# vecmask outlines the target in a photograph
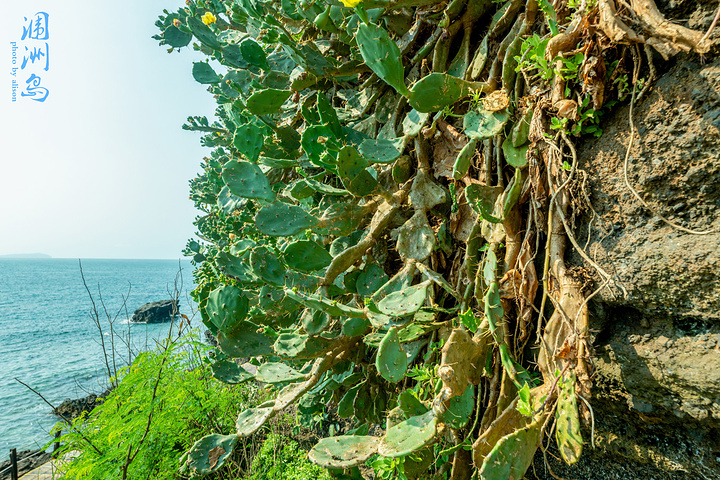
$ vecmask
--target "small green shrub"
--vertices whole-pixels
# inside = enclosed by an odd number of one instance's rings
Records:
[[[323,480],[331,478],[325,469],[314,464],[308,459],[306,451],[300,447],[296,441],[277,434],[269,434],[262,447],[253,460],[251,470],[252,474],[244,480]]]
[[[89,480],[98,479],[175,479],[180,466],[181,456],[200,436],[233,428],[237,408],[256,400],[257,389],[249,385],[230,385],[214,380],[208,365],[200,361],[208,347],[196,341],[182,340],[160,348],[158,351],[141,353],[130,366],[121,371],[118,387],[88,416],[84,415],[74,421],[75,430],[63,435],[63,453],[76,450],[81,452],[80,456],[68,465],[64,478]],[[239,465],[228,464],[233,478],[242,473]],[[123,472],[129,455],[134,458]],[[67,428],[64,423],[59,423],[56,428]]]

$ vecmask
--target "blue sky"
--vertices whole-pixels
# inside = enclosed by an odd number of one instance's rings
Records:
[[[173,11],[185,3],[177,0],[91,1],[87,0],[29,1],[7,2],[0,20],[0,42],[2,46],[0,96],[0,254],[42,252],[56,257],[87,258],[179,258],[186,241],[195,231],[192,223],[197,213],[188,197],[188,182],[200,169],[200,161],[210,151],[200,146],[200,134],[180,129],[188,115],[213,116],[215,101],[192,77],[192,62],[205,57],[189,48],[170,54],[150,37],[158,32],[154,23],[164,8]],[[49,13],[48,70],[38,61],[11,76],[11,67],[19,67],[27,46],[44,46],[44,41],[21,42],[24,17],[32,18],[39,10]],[[35,102],[18,94],[16,103],[11,101],[12,78],[16,78],[23,91],[30,73],[35,73],[49,92],[46,102]],[[18,64],[12,65],[12,42],[17,42]]]

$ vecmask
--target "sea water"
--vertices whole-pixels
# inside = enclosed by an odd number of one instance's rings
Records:
[[[37,448],[49,440],[48,432],[59,419],[50,413],[50,407],[38,396],[17,382],[16,378],[34,388],[56,407],[66,398],[78,398],[103,391],[108,385],[108,376],[100,340],[100,332],[91,317],[92,303],[81,277],[79,261],[75,259],[16,259],[0,258],[0,462],[7,457],[10,448]],[[99,311],[106,347],[110,353],[109,325],[105,311],[115,320],[113,328],[126,337],[129,328],[133,350],[154,349],[156,340],[168,336],[170,324],[132,324],[128,321],[135,309],[146,303],[170,298],[175,288],[178,271],[182,273],[182,285],[178,282],[181,313],[191,317],[194,311],[188,292],[192,289],[192,267],[188,261],[156,260],[118,260],[82,259],[84,277]],[[118,351],[116,363],[118,369],[127,363],[127,348],[116,340],[115,345]]]

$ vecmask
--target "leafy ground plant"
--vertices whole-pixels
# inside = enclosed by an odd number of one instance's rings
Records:
[[[652,37],[654,47],[667,57],[678,51],[708,51],[701,34],[667,22],[652,1],[631,2],[632,14],[619,18],[614,0],[555,2],[531,0],[494,1],[356,0],[323,3],[311,0],[188,1],[184,7],[159,17],[157,40],[171,50],[188,46],[207,55],[209,61],[194,63],[191,74],[217,99],[216,120],[189,118],[186,129],[203,132],[202,143],[212,149],[199,176],[191,182],[191,197],[203,214],[196,222],[201,242],[190,241],[186,251],[197,265],[195,295],[204,324],[216,335],[220,346],[212,361],[216,377],[231,382],[257,380],[271,386],[272,399],[240,411],[235,425],[199,439],[184,458],[183,470],[200,477],[218,471],[244,439],[294,404],[303,418],[334,410],[351,423],[342,434],[319,439],[308,457],[338,478],[361,478],[361,467],[371,460],[384,472],[400,471],[409,478],[521,478],[551,430],[566,463],[576,463],[583,447],[581,421],[589,425],[592,359],[588,341],[587,289],[565,263],[568,240],[611,290],[614,282],[578,246],[568,221],[580,204],[571,197],[579,166],[573,139],[585,133],[599,134],[599,109],[615,99],[611,82],[641,63],[636,43]],[[231,359],[249,359],[257,369],[248,372]],[[606,64],[617,60],[608,79]]]
[[[231,428],[235,419],[233,413],[236,406],[256,402],[257,392],[250,385],[234,386],[219,382],[213,378],[209,366],[199,361],[207,352],[207,347],[195,341],[184,340],[173,342],[165,348],[140,354],[131,365],[120,372],[118,385],[101,405],[73,422],[76,429],[62,436],[62,454],[73,451],[83,452],[68,465],[63,478],[72,479],[111,479],[132,478],[175,479],[181,466],[180,457],[199,437],[218,429]],[[228,460],[224,478],[236,478],[228,473],[233,470],[238,476],[244,472],[242,457]],[[56,429],[67,429],[61,422]],[[256,447],[245,445],[249,452]]]

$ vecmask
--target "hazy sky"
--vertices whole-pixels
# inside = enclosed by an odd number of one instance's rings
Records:
[[[0,254],[40,252],[59,257],[106,258],[179,258],[186,241],[195,231],[192,222],[197,212],[188,198],[188,182],[200,169],[200,161],[210,151],[200,146],[200,134],[180,129],[188,115],[213,115],[214,98],[192,78],[192,62],[205,57],[190,48],[170,54],[150,37],[158,32],[154,23],[164,8],[173,11],[185,3],[181,0],[93,0],[31,1],[16,2],[4,1],[0,22],[1,74],[0,88]],[[31,19],[40,11],[49,13],[48,40],[22,40],[24,17]],[[20,95],[32,73],[40,77],[40,86],[48,88],[48,98],[41,103]],[[49,60],[46,72],[44,56],[20,70],[22,59],[38,46],[44,54],[46,41]],[[12,102],[12,79],[18,82],[17,101]],[[17,64],[12,65],[12,42],[17,42]],[[11,76],[12,68],[17,67],[17,76]]]

